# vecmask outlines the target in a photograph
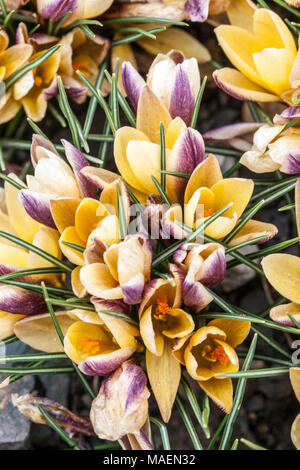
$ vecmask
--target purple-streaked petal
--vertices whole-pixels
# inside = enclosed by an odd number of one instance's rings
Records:
[[[189,78],[183,67],[179,63],[176,67],[174,84],[171,95],[169,111],[172,118],[181,117],[184,122],[188,127],[190,125],[191,119],[193,112],[195,101],[194,97],[192,93]]]
[[[223,281],[225,276],[226,270],[225,252],[223,248],[220,247],[213,252],[204,262],[201,279],[201,283],[206,287],[210,287]]]
[[[300,148],[296,149],[292,150],[294,151],[289,152],[288,156],[285,159],[280,169],[281,172],[288,174],[296,174],[300,173]]]
[[[292,302],[292,303],[285,304],[274,307],[270,310],[270,317],[274,322],[287,326],[292,326],[294,327],[295,325],[288,315],[289,313],[296,321],[300,322],[300,307],[299,305]]]
[[[224,142],[236,137],[245,135],[256,131],[263,124],[261,123],[246,122],[248,123],[237,123],[228,125],[215,129],[209,131],[203,134],[204,142],[211,143],[223,141]]]
[[[109,374],[117,369],[121,364],[132,356],[135,351],[135,347],[129,346],[117,350],[110,353],[96,356],[89,357],[83,361],[81,361],[78,365],[79,368],[84,374],[94,376],[104,376]]]
[[[51,196],[43,193],[34,192],[27,189],[19,190],[18,198],[26,211],[33,219],[42,224],[52,228],[57,229],[52,216],[50,208],[50,204]]]
[[[63,15],[69,11],[75,11],[78,4],[78,0],[50,0],[47,2],[42,2],[42,7],[39,8],[39,2],[38,5],[38,11],[41,16],[45,19],[51,19],[55,22],[61,19]]]
[[[90,165],[80,150],[75,147],[67,141],[63,139],[62,143],[65,149],[65,152],[67,159],[72,167],[80,188],[81,193],[82,197],[87,197],[96,198],[97,192],[97,187],[89,181],[87,179],[81,172],[81,169]]]
[[[0,310],[15,314],[26,315],[33,315],[41,313],[46,311],[47,309],[43,296],[14,286],[0,286]]]
[[[186,277],[182,285],[182,295],[184,303],[187,306],[198,312],[207,306],[214,299],[211,295],[206,289],[200,282],[196,282],[191,280]]]
[[[187,232],[183,229],[181,227],[176,221],[182,222],[182,220],[181,219],[177,219],[173,220],[172,218],[174,207],[171,207],[163,216],[161,220],[161,235],[163,239],[168,240],[174,239],[176,240],[180,240],[187,236]]]
[[[126,374],[127,394],[125,405],[125,415],[131,411],[132,406],[136,406],[136,402],[144,392],[147,384],[147,378],[141,367],[137,365],[134,361],[127,361],[123,366],[123,373]]]
[[[146,84],[144,80],[129,61],[125,61],[122,65],[122,76],[123,86],[125,91],[127,95],[128,101],[136,113],[137,107],[140,94],[142,89]]]
[[[187,12],[189,15],[191,21],[196,22],[203,22],[207,19],[209,11],[209,6],[210,0],[187,0],[185,3],[184,7]]]
[[[125,283],[121,284],[121,287],[124,299],[124,302],[128,304],[129,305],[134,305],[140,303],[142,296],[144,288],[145,280],[143,273],[139,273]]]
[[[273,119],[274,124],[277,125],[283,125],[289,122],[294,119],[299,118],[300,118],[300,107],[298,106],[290,106],[285,109],[281,114],[276,114]]]
[[[129,307],[121,300],[107,300],[98,298],[94,296],[93,295],[90,300],[93,304],[94,305],[97,312],[101,313],[101,311],[106,310],[111,310],[127,314],[129,311]]]
[[[188,128],[177,139],[172,149],[167,162],[167,171],[176,171],[191,174],[198,165],[203,161],[205,154],[205,148],[203,139],[200,133],[194,129]],[[172,202],[176,202],[182,199],[188,180],[184,178],[167,175],[166,182],[167,180],[167,186]]]
[[[58,91],[58,89],[57,76],[55,75],[49,86],[43,90],[43,94],[46,99],[48,100],[52,98],[57,95]]]
[[[142,430],[140,430],[139,433],[132,434],[128,434],[128,438],[131,445],[131,450],[154,450],[153,446],[148,438]]]

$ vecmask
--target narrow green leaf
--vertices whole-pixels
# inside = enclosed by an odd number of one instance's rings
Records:
[[[165,450],[171,450],[168,432],[167,430],[167,426],[159,419],[155,417],[150,417],[150,422],[154,423],[159,429],[161,437],[163,448]]]
[[[205,89],[207,80],[207,76],[205,76],[202,81],[200,89],[198,94],[196,100],[192,116],[191,120],[190,127],[195,128],[196,128],[200,107]]]

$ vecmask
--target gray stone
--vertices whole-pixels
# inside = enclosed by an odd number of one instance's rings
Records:
[[[31,376],[25,376],[23,378],[0,390],[0,450],[20,450],[28,447],[29,441],[30,426],[31,424],[29,420],[19,412],[17,408],[12,405],[11,398],[11,394],[14,393],[20,395],[28,393],[32,391],[34,384],[34,378]]]

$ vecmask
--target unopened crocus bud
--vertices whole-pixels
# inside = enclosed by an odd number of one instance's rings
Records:
[[[128,360],[121,365],[116,371],[104,379],[97,397],[93,401],[90,414],[90,419],[95,432],[99,438],[113,441],[118,440],[128,434],[139,435],[141,429],[147,420],[148,412],[148,399],[150,395],[147,385],[147,378],[140,366],[133,360]]]

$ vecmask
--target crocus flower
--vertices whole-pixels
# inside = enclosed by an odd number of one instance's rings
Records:
[[[214,155],[210,154],[203,162],[199,164],[192,174],[185,189],[184,200],[184,223],[191,228],[195,228],[213,214],[227,205],[233,203],[226,211],[206,228],[204,233],[219,241],[232,231],[246,207],[251,197],[254,186],[252,180],[241,178],[229,178],[223,179],[220,167],[217,159]],[[249,239],[265,234],[267,240],[273,237],[277,232],[277,228],[273,225],[254,220],[250,220],[242,229],[230,242],[231,245],[235,245]],[[163,230],[174,238],[182,238],[188,234],[176,222],[181,223],[183,216],[181,207],[178,205],[174,205],[165,213],[162,220]]]
[[[150,277],[152,258],[152,248],[149,239],[144,235],[140,234],[130,235],[126,236],[124,240],[119,243],[114,243],[109,247],[105,247],[96,230],[91,234],[90,243],[84,253],[85,266],[80,269],[80,280],[87,292],[97,297],[108,300],[113,299],[123,299],[126,304],[138,304],[141,300],[145,283],[149,281]]]
[[[47,139],[39,135],[33,135],[31,149],[31,161],[34,168],[34,175],[26,175],[27,189],[19,191],[19,198],[28,214],[34,219],[43,224],[53,228],[57,227],[60,232],[74,221],[74,212],[84,197],[95,197],[97,189],[95,185],[89,182],[81,172],[81,168],[87,168],[88,162],[80,151],[67,141],[62,141],[65,149],[66,157],[72,168],[60,157],[53,144]],[[53,216],[51,210],[50,201],[58,199],[58,208],[53,208]],[[55,225],[54,217],[56,221]]]
[[[210,293],[205,289],[223,281],[226,269],[225,250],[222,246],[216,243],[199,244],[195,243],[185,243],[178,248],[173,257],[174,261],[183,272],[184,280],[182,284],[182,297],[185,305],[198,312],[207,306],[213,299]]]
[[[113,441],[122,439],[126,437],[135,437],[141,445],[141,449],[148,450],[153,449],[152,444],[143,431],[143,429],[148,417],[148,399],[150,395],[147,385],[147,378],[142,369],[134,360],[127,360],[110,375],[103,380],[98,395],[93,401],[90,413],[90,419],[95,432],[100,439],[105,439]]]
[[[14,332],[19,339],[24,343],[37,350],[49,353],[58,352],[63,352],[64,350],[56,331],[51,315],[47,311],[46,305],[44,305],[44,313],[30,316],[27,316],[16,323],[14,328]],[[80,321],[91,324],[100,325],[104,325],[104,322],[100,316],[96,311],[90,311],[78,309],[72,309],[74,310],[56,311],[55,313],[57,320],[63,335],[65,336],[70,326],[74,323]],[[113,309],[117,311],[122,311],[122,307],[120,304],[116,305],[114,303]],[[109,310],[113,307],[110,305],[105,305],[105,309]],[[123,327],[123,323],[119,326]]]
[[[204,135],[203,133],[203,138],[206,144],[219,145],[223,145],[231,147],[241,151],[245,152],[251,149],[253,138],[253,133],[262,126],[262,123],[246,122],[242,122],[240,123],[230,124],[208,131]]]
[[[71,11],[72,15],[67,20],[64,24],[64,26],[78,20],[98,17],[110,7],[114,0],[102,0],[98,2],[93,0],[37,0],[37,9],[39,14],[45,19],[51,19],[55,22],[59,21],[67,12]]]
[[[98,68],[106,56],[109,48],[109,40],[98,35],[91,38],[86,35],[80,28],[75,28],[61,38],[60,42],[61,46],[60,51],[60,57],[59,72],[63,81],[68,87],[66,91],[69,97],[78,103],[82,103],[86,98],[88,91],[76,73],[78,69],[94,85],[98,74]]]
[[[81,371],[87,375],[98,375],[103,376],[112,372],[126,360],[131,357],[136,350],[137,344],[135,337],[139,335],[139,331],[133,326],[123,321],[120,325],[113,323],[113,329],[111,330],[104,321],[102,324],[90,323],[80,320],[73,323],[68,329],[64,338],[64,348],[65,352],[78,366]],[[117,322],[121,320],[117,319]]]
[[[58,243],[59,236],[56,230],[42,226],[28,215],[21,204],[18,199],[18,189],[13,186],[9,183],[5,182],[4,188],[6,211],[0,211],[0,224],[1,230],[18,237],[44,250],[59,259],[61,258],[61,254]],[[0,290],[0,338],[4,338],[12,334],[16,322],[23,318],[24,315],[31,315],[43,312],[46,308],[43,297],[27,290],[18,287],[6,285],[1,285]],[[53,267],[53,264],[36,254],[9,241],[1,237],[0,246],[0,272],[2,275],[18,271],[24,269],[33,269],[38,268]],[[39,282],[43,280],[54,285],[61,285],[61,275],[57,274],[45,274],[43,275],[24,276],[16,279],[28,282]],[[18,183],[23,183],[13,174],[8,175]]]
[[[292,367],[289,372],[290,378],[291,383],[295,394],[299,402],[300,402],[300,368],[298,367]],[[296,417],[292,425],[291,430],[291,438],[293,443],[297,449],[298,450],[300,450],[300,412]]]
[[[83,266],[85,264],[83,254],[70,247],[66,246],[65,242],[70,243],[74,243],[84,248],[91,243],[95,237],[108,245],[112,245],[119,242],[121,239],[118,215],[117,188],[119,184],[124,206],[124,212],[126,215],[126,223],[129,224],[129,200],[126,189],[123,183],[119,182],[113,182],[102,191],[99,200],[91,198],[84,198],[77,206],[73,208],[73,213],[69,212],[68,219],[73,222],[66,226],[61,233],[60,244],[62,251],[69,260],[75,264]],[[58,227],[61,225],[64,215],[64,211],[70,211],[69,204],[69,200],[65,198],[51,201],[52,214]]]
[[[114,155],[116,164],[121,175],[141,202],[145,202],[150,193],[159,193],[151,177],[153,175],[160,183],[161,177],[159,171],[161,167],[160,128],[160,122],[164,124],[166,149],[166,169],[172,171],[182,171],[191,173],[204,156],[204,144],[201,134],[192,128],[187,128],[182,119],[178,117],[172,120],[167,109],[148,86],[144,86],[140,94],[137,111],[137,128],[123,127],[116,131],[114,146]],[[177,202],[181,197],[186,185],[186,180],[174,176],[166,175],[166,193],[172,202]]]
[[[223,319],[215,319],[204,326],[185,339],[178,341],[174,348],[174,355],[186,368],[189,374],[221,409],[227,413],[231,411],[233,393],[232,380],[229,378],[221,377],[221,373],[236,372],[239,368],[239,360],[234,348],[244,341],[248,334],[250,329],[250,322],[246,321]]]
[[[0,106],[0,124],[4,123],[12,119],[16,115],[22,105],[16,101],[13,96],[13,92],[12,88],[6,92],[2,82],[19,69],[24,66],[32,54],[33,49],[30,44],[19,44],[9,47],[9,37],[3,28],[0,28]]]
[[[172,118],[181,117],[187,126],[190,124],[191,118],[195,103],[200,87],[200,75],[197,60],[194,58],[186,59],[180,51],[172,50],[167,55],[163,54],[158,54],[151,66],[148,73],[147,80],[147,84],[166,107],[169,111]],[[129,101],[134,109],[137,110],[139,97],[142,89],[146,83],[129,61],[122,64],[122,71],[123,85]]]
[[[219,43],[227,57],[236,68],[223,68],[214,72],[213,76],[216,83],[220,88],[237,99],[259,101],[290,101],[290,90],[297,86],[297,48],[292,34],[280,16],[271,10],[256,7],[253,2],[246,0],[233,0],[227,11],[231,25],[222,25],[216,28],[215,32]]]
[[[241,163],[255,173],[259,173],[272,172],[278,170],[287,174],[298,174],[300,171],[300,128],[296,126],[286,128],[286,124],[292,120],[300,116],[299,107],[289,107],[283,111],[280,115],[275,115],[274,120],[274,127],[266,124],[259,128],[255,133],[253,139],[253,144],[252,148],[244,153],[240,160]]]
[[[172,354],[172,349],[175,339],[181,338],[191,333],[194,329],[194,321],[191,315],[180,308],[182,299],[181,290],[181,273],[172,266],[172,270],[175,275],[170,281],[162,279],[154,279],[146,285],[142,301],[139,308],[140,326],[140,333],[146,347],[146,360],[147,372],[150,383],[164,421],[168,422],[178,387],[181,373],[179,364],[174,358]]]

